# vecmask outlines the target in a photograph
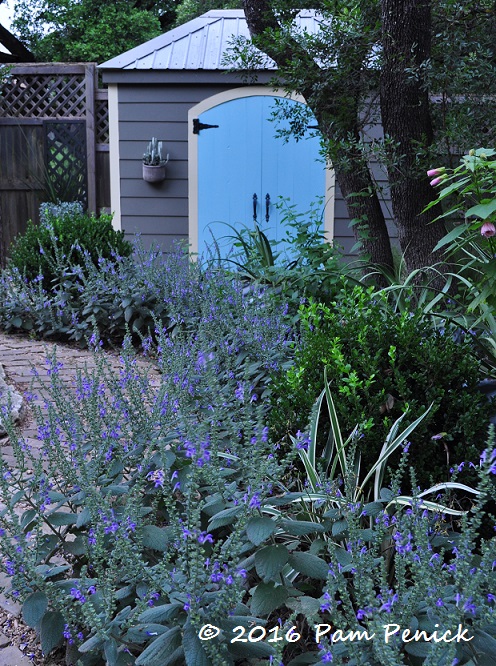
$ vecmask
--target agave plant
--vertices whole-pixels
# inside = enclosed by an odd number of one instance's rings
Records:
[[[165,159],[162,156],[162,152],[163,142],[158,140],[154,136],[148,144],[147,149],[143,156],[143,164],[150,166],[163,166],[168,163],[169,158],[168,154]]]

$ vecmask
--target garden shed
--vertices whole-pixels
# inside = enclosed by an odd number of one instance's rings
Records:
[[[154,240],[166,251],[175,240],[188,239],[193,252],[202,251],[213,236],[218,238],[233,234],[229,227],[252,226],[254,221],[275,240],[282,235],[281,219],[285,214],[280,205],[282,199],[298,213],[305,213],[317,199],[326,234],[349,252],[354,242],[345,203],[335,183],[332,168],[327,167],[320,156],[318,131],[310,124],[305,140],[284,139],[277,135],[278,126],[273,120],[274,107],[284,98],[284,92],[273,89],[269,83],[276,67],[274,62],[265,57],[255,79],[231,70],[224,58],[234,37],[250,37],[243,10],[214,10],[101,64],[99,68],[108,87],[110,132],[111,204],[116,228],[124,230],[129,238],[139,232],[146,247]],[[169,155],[165,180],[156,184],[143,181],[142,157],[152,136],[163,142],[163,156]],[[302,11],[297,19],[302,29],[314,32],[320,28],[314,11]],[[296,97],[286,104],[304,104],[304,99]]]

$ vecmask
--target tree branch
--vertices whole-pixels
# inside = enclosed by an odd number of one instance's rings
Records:
[[[286,68],[296,61],[303,63],[310,78],[320,78],[321,74],[320,68],[306,50],[299,45],[297,41],[286,33],[282,41],[280,36],[281,27],[273,10],[267,0],[243,0],[244,11],[253,44],[265,53],[282,69]],[[296,91],[303,95],[308,102],[312,92],[312,86],[302,83],[301,88]],[[271,34],[278,32],[277,40],[271,38]]]

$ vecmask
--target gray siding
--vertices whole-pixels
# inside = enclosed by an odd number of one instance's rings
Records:
[[[121,212],[122,228],[130,239],[139,233],[145,246],[149,247],[155,241],[165,251],[169,250],[175,240],[188,240],[188,130],[187,121],[189,109],[201,101],[213,95],[240,85],[239,79],[236,86],[227,81],[223,84],[141,84],[119,85],[119,113]],[[142,156],[148,142],[153,135],[164,142],[164,153],[170,155],[166,179],[163,183],[151,184],[142,180]],[[336,185],[334,220],[334,238],[337,245],[343,247],[348,256],[355,242],[353,230],[349,225],[348,212],[338,185]],[[386,173],[375,162],[372,166],[375,179],[383,188],[383,207],[392,239],[398,236],[392,220],[388,194]],[[369,127],[367,133],[368,139],[379,138],[381,131],[376,127]]]
[[[344,248],[346,256],[352,257],[351,250],[355,244],[354,234],[353,229],[350,225],[350,217],[348,213],[345,201],[340,190],[339,185],[336,184],[336,196],[334,238],[337,245]],[[372,156],[370,163],[372,177],[377,185],[382,209],[385,216],[387,226],[393,245],[398,245],[398,235],[396,227],[393,220],[388,183],[387,173],[384,167],[378,163],[377,159]],[[364,129],[364,139],[366,143],[371,143],[375,140],[382,141],[383,137],[383,133],[377,109],[375,113],[374,124],[367,125]],[[374,115],[373,109],[371,114]]]
[[[139,232],[146,247],[155,241],[165,250],[170,249],[174,241],[188,239],[188,134],[187,119],[189,109],[201,101],[217,93],[230,89],[232,85],[227,83],[223,85],[161,85],[147,84],[119,85],[119,134],[121,206],[121,223],[127,237],[131,238]],[[153,135],[164,142],[164,153],[170,155],[166,179],[163,183],[151,184],[142,180],[142,157],[148,142]]]

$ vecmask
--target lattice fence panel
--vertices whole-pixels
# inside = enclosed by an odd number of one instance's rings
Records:
[[[2,97],[0,107],[0,116],[5,117],[30,118],[60,117],[73,118],[84,117],[86,112],[86,95],[84,75],[79,74],[67,75],[45,74],[16,74],[2,86]]]
[[[85,207],[87,203],[87,172],[86,149],[86,135],[84,122],[45,121],[44,125],[45,133],[45,158],[46,178],[48,186],[52,191],[55,200],[66,201],[81,201]]]
[[[109,144],[109,118],[108,99],[95,99],[95,116],[96,138],[96,144]]]

